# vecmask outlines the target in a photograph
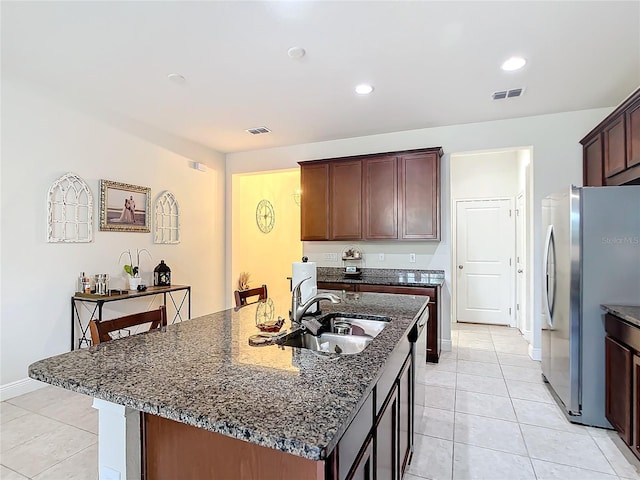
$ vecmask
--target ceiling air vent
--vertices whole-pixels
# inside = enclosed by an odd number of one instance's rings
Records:
[[[251,128],[246,130],[246,132],[247,132],[254,135],[270,133],[272,131],[265,127],[254,127],[256,128]]]
[[[518,97],[522,95],[524,91],[524,88],[516,88],[514,89],[506,90],[495,92],[491,95],[494,100],[498,100],[508,98],[513,98]]]

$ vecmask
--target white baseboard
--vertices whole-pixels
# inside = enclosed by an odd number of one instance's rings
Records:
[[[529,343],[528,350],[529,357],[536,361],[541,361],[541,349],[539,348],[535,348],[530,344]]]
[[[442,351],[452,351],[452,341],[450,340],[443,340],[445,339],[441,340],[441,347]]]
[[[38,389],[47,386],[47,384],[41,382],[30,378],[26,378],[16,381],[0,386],[0,401],[4,401]]]

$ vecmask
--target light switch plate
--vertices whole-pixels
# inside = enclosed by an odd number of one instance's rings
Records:
[[[415,263],[416,261],[416,257],[415,253],[410,253],[409,256],[409,262],[411,263]]]
[[[338,261],[338,257],[337,253],[325,253],[324,256],[324,260],[327,261],[331,261],[336,262]]]

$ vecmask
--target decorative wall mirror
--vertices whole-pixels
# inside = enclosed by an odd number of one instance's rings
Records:
[[[180,242],[179,207],[178,203],[173,194],[169,191],[165,191],[156,199],[155,206],[155,220],[154,224],[155,228],[154,243],[165,244],[176,244]]]
[[[72,173],[67,173],[56,180],[50,187],[48,193],[48,222],[47,241],[52,243],[59,242],[65,242],[69,243],[78,242],[86,243],[93,241],[93,197],[89,188],[82,178]]]

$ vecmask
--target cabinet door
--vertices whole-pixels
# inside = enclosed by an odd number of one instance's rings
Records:
[[[373,442],[370,437],[363,450],[359,456],[352,470],[347,478],[349,480],[373,480],[374,476],[373,463],[374,463],[373,448]]]
[[[626,120],[627,162],[626,164],[627,168],[640,164],[640,100],[632,105],[626,112]]]
[[[435,153],[418,153],[400,157],[399,174],[399,182],[400,200],[399,204],[400,226],[400,239],[419,239],[440,240],[440,218],[439,165],[439,155]]]
[[[396,157],[376,157],[364,160],[364,178],[365,198],[364,202],[366,239],[398,239],[398,170]]]
[[[330,219],[331,223],[330,234],[330,240],[357,240],[362,238],[362,161],[339,161],[330,163],[330,179],[331,183],[330,194]]]
[[[633,432],[632,434],[633,442],[631,446],[635,455],[640,458],[640,356],[637,354],[633,354],[633,386],[632,384],[633,391],[633,404],[632,408],[633,410],[632,414],[633,420]]]
[[[413,403],[412,399],[413,381],[413,373],[412,356],[410,355],[405,364],[399,378],[399,456],[400,478],[403,476],[410,459],[413,445]]]
[[[630,349],[606,335],[605,340],[605,416],[616,430],[627,445],[631,445],[631,407],[632,393],[631,389],[632,379],[632,368],[633,356]]]
[[[395,384],[385,405],[381,411],[376,429],[375,446],[375,471],[377,480],[398,480],[398,391]]]
[[[301,165],[301,240],[329,240],[329,163],[315,164]]]
[[[626,169],[626,153],[625,130],[625,119],[624,115],[620,115],[605,127],[603,134],[604,144],[604,176],[607,178]]]
[[[602,144],[601,135],[599,134],[583,146],[583,181],[585,186],[603,186],[603,165]]]

